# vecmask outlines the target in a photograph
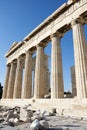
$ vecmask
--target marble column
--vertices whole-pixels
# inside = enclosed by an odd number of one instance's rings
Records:
[[[86,55],[85,51],[86,47],[86,42],[84,33],[83,26],[80,21],[79,19],[72,21],[73,38],[74,44],[74,50],[75,64],[76,80],[77,93],[77,97],[80,98],[86,98],[87,96],[87,82],[86,84],[87,80],[87,74],[86,59]]]
[[[22,60],[20,56],[17,60],[17,64],[16,75],[14,89],[14,97],[12,98],[21,98],[22,90],[22,68],[23,70]]]
[[[30,98],[32,93],[32,56],[30,51],[29,50],[26,54],[25,64],[25,68],[24,81],[24,90],[23,93],[24,91],[23,98]]]
[[[64,97],[64,93],[63,80],[62,65],[62,60],[61,51],[60,40],[60,36],[58,35],[61,35],[56,33],[52,35],[51,36],[52,44],[51,59],[51,98],[63,98]]]
[[[87,42],[86,45],[86,53],[85,51],[86,59],[86,68],[87,66]]]
[[[3,98],[6,98],[7,96],[8,83],[9,81],[10,69],[11,66],[9,65],[7,65],[7,68],[5,81],[3,93]]]
[[[77,95],[76,82],[75,70],[75,66],[72,66],[71,69],[71,76],[72,88],[72,96],[74,97],[78,96]]]
[[[34,93],[34,97],[37,98],[43,98],[45,93],[45,88],[44,84],[45,80],[44,75],[44,51],[42,46],[38,45],[37,48],[36,60],[35,73],[35,82]]]
[[[44,68],[45,80],[45,95],[48,95],[49,94],[50,86],[50,73],[48,67],[48,55],[44,54]]]
[[[12,99],[13,98],[14,84],[15,80],[16,66],[14,62],[11,63],[11,68],[9,78],[9,80],[7,92],[7,98],[11,98]]]

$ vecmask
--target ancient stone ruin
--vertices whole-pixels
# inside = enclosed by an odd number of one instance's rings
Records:
[[[65,3],[59,8],[36,28],[29,34],[20,42],[14,42],[12,46],[6,54],[7,62],[6,67],[7,65],[7,70],[4,88],[2,102],[4,102],[9,99],[9,101],[14,102],[18,99],[21,105],[27,98],[29,102],[32,99],[33,102],[40,103],[45,104],[43,105],[39,104],[39,107],[43,107],[44,105],[46,108],[51,109],[48,106],[58,108],[57,109],[58,111],[65,112],[65,114],[69,113],[68,107],[70,110],[75,109],[77,113],[77,111],[79,107],[81,111],[82,109],[86,109],[87,105],[87,60],[87,55],[86,57],[87,47],[84,32],[83,26],[87,23],[87,0],[69,0]],[[75,98],[69,99],[65,99],[64,96],[63,74],[62,65],[62,55],[60,43],[60,40],[69,29],[72,29],[72,34],[74,47],[75,69],[71,67],[72,83],[73,90],[72,93],[72,97],[77,97]],[[44,49],[48,44],[50,41],[52,45],[51,54],[51,75],[48,68],[48,56],[44,53]],[[82,116],[82,115],[86,116],[84,112],[84,114],[78,113],[77,115]],[[34,82],[32,87],[32,77],[33,77]],[[36,51],[36,55],[34,58],[33,55]],[[49,93],[50,87],[51,89],[51,93]],[[24,71],[24,79],[23,76],[23,69]],[[50,81],[50,74],[51,76],[51,84]],[[45,97],[51,99],[44,99]],[[45,106],[47,103],[49,105]],[[22,85],[22,81],[23,83],[23,88]],[[32,71],[33,72],[33,76],[32,75]],[[73,114],[76,115],[76,113]]]

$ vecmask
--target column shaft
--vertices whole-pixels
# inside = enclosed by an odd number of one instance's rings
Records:
[[[45,80],[44,84],[45,88],[45,95],[48,95],[49,94],[50,86],[50,73],[48,67],[48,57],[45,53],[44,56],[44,74]]]
[[[22,89],[22,68],[23,70],[21,58],[18,58],[17,63],[16,75],[14,89],[14,98],[21,98],[21,97],[22,91],[21,93]]]
[[[45,80],[44,75],[44,70],[43,72],[44,68],[43,70],[44,64],[44,52],[43,47],[39,46],[37,48],[36,62],[35,73],[35,82],[34,93],[34,97],[37,98],[43,98],[45,93],[45,88],[44,84]]]
[[[7,92],[9,79],[10,71],[10,65],[7,65],[7,68],[5,81],[3,93],[3,98],[6,98],[7,96]]]
[[[72,95],[73,97],[77,96],[76,81],[76,77],[75,70],[75,66],[72,66],[71,69],[71,76],[72,88]]]
[[[87,79],[87,74],[86,59],[85,51],[86,47],[86,41],[85,39],[83,27],[81,23],[77,20],[73,22],[72,23],[73,34],[74,48],[75,64],[76,79],[77,93],[77,97],[83,98],[87,97],[87,89],[86,91],[87,87],[87,83],[86,85]]]
[[[55,35],[51,36],[52,42],[52,50],[51,59],[52,57],[51,62],[51,98],[60,98],[64,97],[64,94],[63,81],[62,66],[62,58],[61,53],[60,40],[58,36],[56,35],[58,34],[53,34]]]
[[[11,64],[11,68],[10,73],[8,86],[7,93],[7,98],[13,98],[14,84],[15,80],[16,66],[13,62]]]
[[[24,81],[24,91],[23,98],[30,98],[31,97],[32,89],[32,56],[30,52],[27,52],[26,54],[25,67]]]

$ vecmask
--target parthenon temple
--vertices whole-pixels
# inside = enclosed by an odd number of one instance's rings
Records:
[[[74,50],[74,57],[75,63],[74,67],[71,67],[72,85],[72,93],[73,97],[82,98],[87,98],[87,48],[85,35],[83,26],[87,23],[87,0],[69,0],[61,6],[37,27],[22,40],[24,41],[18,42],[14,42],[9,50],[6,54],[7,63],[6,64],[7,69],[4,87],[3,95],[2,99],[31,99],[29,98],[41,99],[45,97],[45,95],[49,95],[49,91],[51,88],[51,99],[57,99],[64,98],[64,86],[63,77],[62,60],[61,39],[67,31],[72,30],[72,34]],[[51,72],[49,71],[48,64],[48,55],[46,55],[44,50],[48,45],[50,41],[51,43]]]

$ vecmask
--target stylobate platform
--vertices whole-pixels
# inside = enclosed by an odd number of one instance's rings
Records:
[[[75,117],[82,117],[87,118],[87,100],[86,98],[80,99],[82,98],[77,98],[71,99],[73,98],[63,99],[37,99],[31,98],[33,99],[5,99],[0,101],[0,105],[3,106],[12,106],[10,107],[18,106],[22,107],[26,105],[31,104],[30,109],[35,110],[39,109],[44,110],[46,110],[51,112],[54,109],[52,108],[56,108],[57,113],[60,115]]]

